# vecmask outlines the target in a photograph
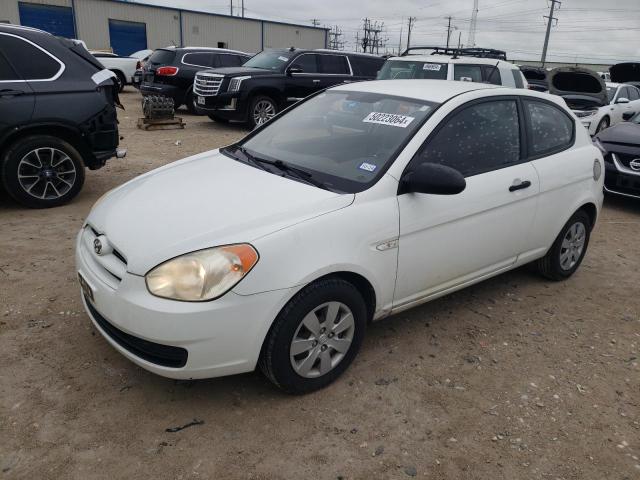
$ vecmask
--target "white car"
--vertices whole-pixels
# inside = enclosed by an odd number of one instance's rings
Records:
[[[601,131],[620,122],[624,121],[625,112],[629,118],[632,112],[640,112],[640,91],[636,86],[607,82],[606,89],[608,100],[608,104],[593,110],[578,110],[574,111],[591,135],[595,135]]]
[[[259,365],[268,378],[287,392],[302,393],[321,388],[337,378],[354,359],[362,343],[367,324],[533,261],[546,277],[559,281],[572,275],[581,263],[603,201],[603,157],[560,98],[532,91],[461,82],[399,80],[354,83],[331,88],[300,102],[230,147],[203,153],[152,171],[116,188],[96,203],[77,238],[76,261],[84,304],[96,328],[114,348],[141,367],[169,378],[194,379],[249,372]]]
[[[378,80],[401,79],[421,79],[466,81],[501,85],[514,88],[527,88],[528,83],[518,66],[503,60],[492,58],[485,58],[438,54],[420,55],[407,54],[409,55],[388,58],[378,74]]]
[[[110,70],[116,74],[118,80],[120,91],[122,91],[126,85],[132,84],[135,73],[139,63],[139,59],[134,57],[122,57],[110,52],[94,51],[90,51],[91,54],[100,61],[105,68]]]

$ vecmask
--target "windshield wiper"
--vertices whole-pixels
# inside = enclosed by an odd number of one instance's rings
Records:
[[[248,152],[246,148],[239,146],[236,148],[253,164],[266,171],[272,171],[265,167],[265,165],[269,165],[275,167],[279,170],[297,178],[300,180],[317,187],[327,190],[330,190],[324,183],[314,178],[312,174],[302,169],[290,165],[280,160],[271,160],[257,157]]]

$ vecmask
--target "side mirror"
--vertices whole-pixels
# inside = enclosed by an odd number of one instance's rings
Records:
[[[615,103],[618,104],[627,104],[631,101],[627,98],[623,97],[619,98],[618,98]]]
[[[298,73],[303,73],[303,69],[299,67],[293,66],[287,69],[287,75],[291,76],[292,75]]]
[[[624,121],[628,121],[635,116],[636,112],[632,111],[628,111],[623,113],[622,117]]]
[[[450,167],[443,165],[425,162],[415,168],[405,172],[401,180],[399,194],[410,193],[417,193],[441,195],[454,195],[463,191],[466,187],[466,181],[462,174],[458,171]]]

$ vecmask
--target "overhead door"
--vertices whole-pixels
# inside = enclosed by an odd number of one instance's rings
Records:
[[[109,19],[109,31],[111,47],[115,53],[121,56],[128,56],[137,51],[147,49],[146,23],[132,22],[119,20]]]
[[[73,12],[71,7],[26,3],[28,2],[19,2],[19,13],[21,25],[40,29],[55,35],[70,38],[76,38],[74,23]]]

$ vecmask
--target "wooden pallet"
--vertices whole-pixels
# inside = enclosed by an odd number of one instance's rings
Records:
[[[168,119],[159,119],[139,118],[137,124],[138,128],[149,131],[154,130],[184,129],[186,124],[181,117],[176,117]]]

